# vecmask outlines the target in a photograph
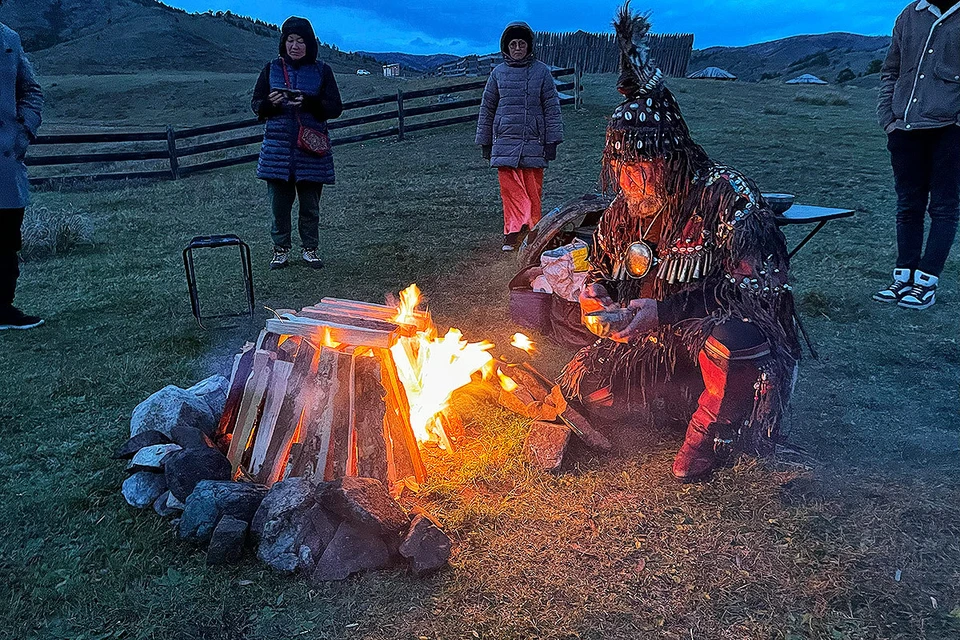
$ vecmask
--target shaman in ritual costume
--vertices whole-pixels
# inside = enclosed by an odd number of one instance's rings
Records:
[[[760,455],[774,451],[800,355],[793,299],[788,281],[788,254],[783,236],[756,185],[735,170],[714,163],[692,139],[674,97],[667,88],[644,43],[650,25],[644,17],[631,13],[627,2],[614,22],[622,55],[618,90],[628,99],[617,107],[607,129],[601,181],[605,191],[616,197],[597,226],[591,258],[592,272],[580,300],[585,325],[601,339],[580,351],[566,367],[561,382],[565,393],[596,413],[613,409],[621,416],[652,405],[655,398],[700,396],[673,466],[674,475],[687,481],[708,475],[718,463],[718,452],[737,450]]]

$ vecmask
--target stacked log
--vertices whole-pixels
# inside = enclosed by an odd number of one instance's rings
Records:
[[[215,438],[227,454],[234,476],[269,486],[288,477],[312,477],[319,481],[355,476],[372,477],[395,490],[425,480],[425,470],[410,422],[409,405],[390,346],[431,326],[429,314],[418,312],[408,320],[396,320],[397,308],[330,298],[296,312],[283,312],[268,321],[256,344],[247,344],[235,359],[225,408]]]

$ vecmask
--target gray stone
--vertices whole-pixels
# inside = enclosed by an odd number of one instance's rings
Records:
[[[284,572],[293,572],[299,567],[298,543],[302,536],[308,513],[316,504],[314,494],[315,488],[308,478],[298,477],[275,483],[265,498],[254,517],[251,528],[252,536],[257,545],[257,557],[276,570]]]
[[[211,481],[205,480],[198,483],[195,489],[185,501],[185,507],[181,520],[179,529],[180,537],[185,540],[199,543],[208,542],[216,525],[224,515],[228,515],[246,522],[250,522],[268,491],[266,487],[260,485],[227,481]]]
[[[186,390],[192,393],[202,400],[207,404],[216,420],[220,418],[224,412],[230,384],[229,379],[221,375],[217,374],[197,383]]]
[[[316,485],[307,477],[293,477],[274,484],[260,506],[251,524],[251,534],[258,543],[267,523],[285,515],[296,512],[304,512],[315,504]]]
[[[229,516],[223,516],[213,531],[208,548],[206,562],[209,565],[225,564],[239,561],[242,555],[247,532],[249,526],[246,521]]]
[[[312,573],[327,547],[335,536],[341,522],[339,518],[318,505],[310,510],[308,520],[303,529],[303,534],[299,544],[298,553],[300,570],[306,573]]]
[[[339,526],[334,537],[324,551],[311,577],[311,581],[318,582],[344,580],[352,574],[361,571],[385,568],[390,562],[390,554],[386,545],[380,537],[366,529],[348,522],[343,522]]]
[[[400,554],[409,560],[410,567],[415,575],[420,576],[435,572],[445,566],[450,558],[452,546],[450,538],[442,531],[428,518],[422,515],[416,515],[410,529],[399,548]]]
[[[116,450],[113,456],[114,459],[130,459],[140,450],[145,447],[160,444],[165,444],[170,442],[170,438],[158,431],[152,430],[148,430],[137,434],[126,441],[126,443]]]
[[[132,459],[128,468],[138,471],[145,471],[150,470],[159,472],[163,467],[164,458],[169,454],[182,449],[178,444],[158,444],[145,447],[136,453]]]
[[[131,421],[131,437],[148,430],[157,430],[169,438],[174,427],[181,425],[192,426],[208,434],[213,434],[217,421],[208,404],[193,393],[172,385],[170,385],[151,395],[134,409]]]
[[[167,496],[167,508],[182,512],[185,508],[185,503],[182,501],[176,498],[173,494],[168,491],[166,494]]]
[[[171,434],[172,441],[184,449],[214,448],[215,446],[212,440],[204,433],[198,429],[193,427],[182,425],[178,425],[172,429]]]
[[[409,527],[410,519],[381,482],[373,478],[345,477],[339,480],[318,487],[319,502],[327,509],[341,518],[384,535],[395,534],[405,530]]]
[[[169,491],[165,491],[154,501],[153,506],[155,512],[162,517],[167,517],[177,515],[179,514],[181,510],[172,508],[169,505],[169,499],[170,495]]]
[[[571,437],[571,430],[566,425],[540,421],[534,421],[531,425],[530,431],[525,442],[525,454],[528,461],[535,466],[545,471],[555,471],[560,468]]]
[[[232,478],[232,470],[229,460],[218,450],[209,448],[185,449],[174,453],[164,460],[164,471],[170,491],[177,499],[184,501],[192,493],[199,482],[206,480],[226,481]]]
[[[141,509],[150,507],[154,502],[167,488],[164,474],[147,471],[141,471],[130,476],[122,483],[122,493],[128,504]]]
[[[340,521],[324,511],[315,501],[316,486],[309,478],[298,477],[288,479],[273,486],[254,517],[251,528],[252,537],[257,544],[257,557],[276,570],[286,572],[312,569],[335,533]]]

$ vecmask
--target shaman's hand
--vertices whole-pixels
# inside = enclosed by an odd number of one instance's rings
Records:
[[[651,299],[635,299],[630,302],[626,310],[632,314],[632,318],[627,326],[609,337],[613,340],[619,342],[628,342],[635,336],[651,332],[659,326],[657,301]]]

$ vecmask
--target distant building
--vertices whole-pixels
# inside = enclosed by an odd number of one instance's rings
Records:
[[[727,81],[733,81],[737,80],[737,76],[717,67],[708,67],[688,76],[689,79],[709,79]]]
[[[791,84],[793,85],[802,84],[827,85],[829,83],[811,74],[805,74],[796,78],[786,81],[786,84]]]
[[[383,65],[383,73],[384,77],[401,77],[401,69],[400,64],[394,63],[390,64]]]
[[[469,55],[464,57],[439,66],[434,73],[437,75],[450,77],[463,76],[484,76],[489,75],[493,68],[503,61],[503,56],[499,53],[481,56],[475,55]]]

